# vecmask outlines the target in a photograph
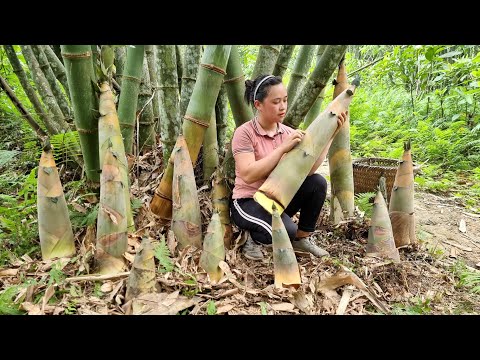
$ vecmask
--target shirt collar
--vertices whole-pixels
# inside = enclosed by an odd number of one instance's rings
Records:
[[[261,126],[258,122],[258,120],[256,116],[253,119],[253,125],[254,129],[257,133],[258,134],[264,136],[269,136]],[[277,123],[277,134],[283,134],[284,132],[284,130],[280,123]]]

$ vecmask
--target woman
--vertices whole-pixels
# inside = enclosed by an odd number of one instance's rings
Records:
[[[261,245],[271,246],[272,240],[271,215],[252,198],[255,193],[278,163],[284,154],[289,151],[302,140],[305,132],[301,130],[296,130],[282,124],[287,110],[287,91],[280,77],[271,75],[260,75],[254,81],[246,80],[245,100],[257,110],[257,114],[254,118],[237,128],[234,133],[232,141],[232,152],[234,156],[236,177],[232,196],[231,213],[232,219],[239,228],[248,231],[247,241],[242,249],[244,256],[253,260],[261,260],[263,256]],[[332,137],[294,197],[281,216],[292,243],[293,249],[309,252],[318,257],[329,255],[326,251],[316,245],[316,239],[313,233],[326,196],[327,184],[325,178],[315,172],[324,160],[333,139]],[[346,113],[340,113],[337,121],[340,128],[346,119]],[[298,226],[290,218],[300,210]]]

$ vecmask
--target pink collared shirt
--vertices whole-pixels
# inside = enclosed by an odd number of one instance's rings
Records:
[[[233,156],[243,152],[253,152],[257,161],[265,157],[280,145],[286,138],[286,136],[295,130],[283,124],[278,123],[277,132],[273,137],[268,135],[258,122],[256,117],[242,125],[235,130],[231,143]],[[251,198],[266,179],[262,179],[248,185],[239,175],[238,167],[236,165],[235,172],[236,177],[232,197],[233,199],[246,198]]]

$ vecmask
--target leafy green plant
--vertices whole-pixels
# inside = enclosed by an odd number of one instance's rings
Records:
[[[267,303],[262,301],[263,302],[259,302],[258,305],[260,306],[261,310],[261,314],[263,315],[267,315]]]
[[[49,286],[53,284],[60,284],[64,281],[66,277],[65,273],[61,270],[62,268],[62,264],[58,261],[54,263],[53,263],[51,268],[49,272],[49,276],[48,285]]]
[[[215,315],[217,313],[217,309],[214,301],[210,299],[207,305],[207,314],[210,315]]]
[[[158,244],[154,249],[154,256],[158,259],[159,263],[158,271],[161,273],[165,273],[170,272],[174,270],[174,265],[171,258],[171,254],[166,244],[165,239],[165,237],[162,233],[162,237],[161,240]]]
[[[398,303],[393,305],[392,310],[392,315],[423,315],[430,314],[432,310],[431,303],[432,299],[428,298],[424,300],[416,297],[409,300],[414,304],[408,305]]]
[[[355,201],[357,205],[360,210],[361,211],[365,213],[365,217],[371,218],[373,211],[373,205],[371,201],[375,197],[376,193],[372,192],[368,192],[364,193],[359,193],[355,195]]]
[[[15,304],[13,300],[19,290],[19,286],[11,286],[6,289],[0,293],[0,315],[13,315],[24,314],[19,309],[18,305]]]
[[[460,280],[459,284],[460,286],[464,286],[471,289],[469,290],[474,293],[480,293],[480,272],[478,271],[466,271],[466,270],[460,273]]]

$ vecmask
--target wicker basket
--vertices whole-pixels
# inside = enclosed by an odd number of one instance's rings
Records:
[[[387,200],[389,200],[393,186],[398,165],[400,161],[395,159],[381,158],[360,158],[352,161],[354,182],[354,193],[376,192],[380,177],[383,175],[386,179],[387,191]],[[414,177],[418,172],[420,167],[413,162],[413,167]]]

